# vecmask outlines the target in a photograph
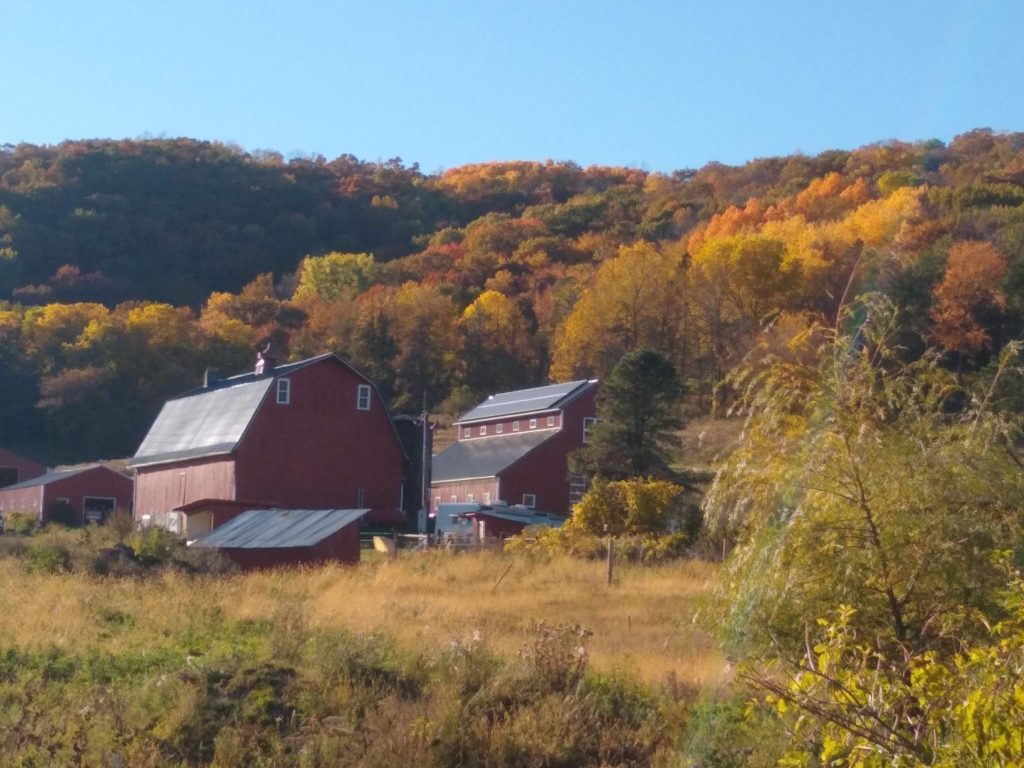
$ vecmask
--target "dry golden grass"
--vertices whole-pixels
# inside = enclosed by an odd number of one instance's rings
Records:
[[[69,649],[96,647],[112,652],[140,651],[160,645],[162,639],[213,622],[276,618],[284,609],[302,607],[312,628],[343,628],[362,634],[380,632],[394,637],[407,648],[431,651],[479,632],[488,645],[502,654],[513,654],[529,641],[531,621],[580,625],[594,632],[590,645],[594,668],[622,671],[654,683],[672,677],[691,688],[717,687],[728,679],[725,661],[695,618],[716,583],[716,567],[695,560],[654,567],[619,566],[613,586],[607,586],[604,563],[561,558],[546,563],[483,552],[474,554],[410,553],[393,562],[220,577],[190,577],[168,572],[145,581],[74,576],[28,576],[12,559],[0,559],[0,617],[0,639],[28,649],[55,645]],[[131,617],[131,630],[110,631],[109,618],[112,612]]]

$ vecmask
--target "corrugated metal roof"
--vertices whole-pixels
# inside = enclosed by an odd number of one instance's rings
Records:
[[[471,517],[489,517],[527,525],[544,525],[552,527],[559,527],[566,521],[565,517],[542,512],[537,512],[524,508],[503,508],[485,506],[477,510],[464,513],[460,516]]]
[[[167,401],[132,460],[129,466],[142,466],[147,464],[229,453],[234,449],[274,380],[273,376],[210,390],[201,390],[198,394]]]
[[[585,386],[591,383],[587,380],[576,381],[496,394],[491,396],[462,416],[457,423],[467,422],[555,409]]]
[[[357,521],[371,510],[367,509],[321,509],[313,510],[291,509],[258,509],[247,511],[194,542],[194,546],[240,549],[288,548],[313,546],[344,527]]]
[[[49,484],[56,481],[61,480],[78,475],[96,468],[101,465],[79,468],[71,470],[55,471],[12,485],[4,486],[0,491],[8,491],[40,486]]]
[[[450,481],[475,478],[492,477],[528,453],[543,442],[559,433],[554,430],[538,430],[538,431],[461,441],[457,441],[433,458],[432,467],[432,481]]]

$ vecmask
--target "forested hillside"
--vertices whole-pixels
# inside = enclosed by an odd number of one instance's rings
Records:
[[[488,163],[429,175],[396,159],[384,162],[246,153],[230,146],[189,140],[71,141],[51,148],[26,145],[0,147],[0,352],[5,396],[0,399],[0,445],[52,463],[130,455],[165,397],[197,384],[210,365],[229,375],[250,367],[256,346],[270,340],[282,358],[337,350],[378,381],[396,410],[418,410],[424,398],[434,412],[452,411],[488,392],[578,376],[605,376],[625,351],[647,345],[673,360],[687,382],[693,407],[710,409],[731,395],[719,385],[759,338],[783,340],[813,320],[832,322],[852,296],[883,291],[899,309],[904,343],[912,349],[927,339],[946,351],[942,363],[962,376],[988,366],[1001,346],[1024,332],[1024,135],[977,130],[949,142],[885,143],[857,149],[658,174],[630,168],[581,168],[571,163]]]

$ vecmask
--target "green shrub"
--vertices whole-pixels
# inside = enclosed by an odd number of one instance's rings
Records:
[[[37,516],[31,513],[15,512],[9,512],[4,517],[4,527],[5,533],[24,535],[31,534],[38,526]]]
[[[62,572],[69,569],[71,559],[70,552],[66,546],[51,539],[37,538],[30,543],[26,557],[26,568],[31,573],[41,574]]]
[[[169,564],[173,558],[184,546],[179,537],[175,534],[165,529],[155,526],[139,529],[129,539],[129,544],[142,564],[148,566],[156,566]]]
[[[683,766],[690,768],[767,768],[775,765],[782,756],[786,740],[778,725],[768,712],[748,702],[748,697],[737,694],[729,698],[705,697],[698,701],[691,711],[682,748]]]

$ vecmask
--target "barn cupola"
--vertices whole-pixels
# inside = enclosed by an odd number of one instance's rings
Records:
[[[272,372],[276,365],[276,360],[271,351],[271,344],[268,342],[262,350],[258,352],[255,367],[255,374],[259,375]]]

